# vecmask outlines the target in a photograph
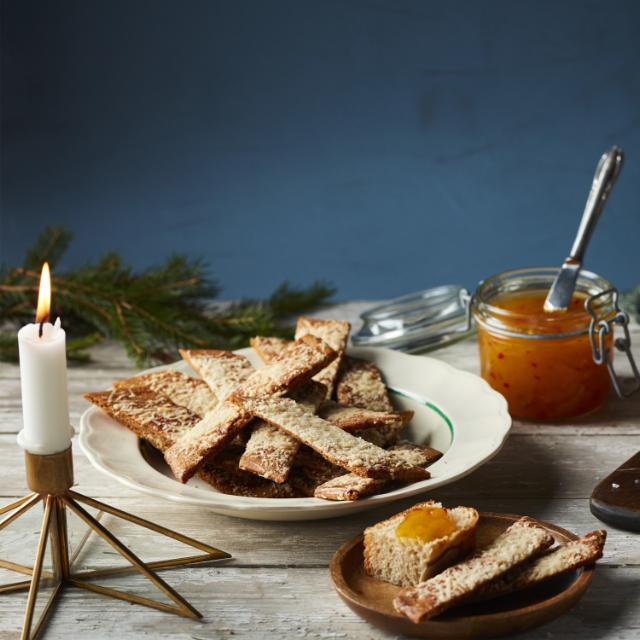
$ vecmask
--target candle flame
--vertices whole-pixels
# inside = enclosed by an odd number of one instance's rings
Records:
[[[40,279],[38,300],[36,314],[36,323],[42,323],[48,321],[50,312],[51,300],[51,281],[49,265],[46,261],[43,265]]]

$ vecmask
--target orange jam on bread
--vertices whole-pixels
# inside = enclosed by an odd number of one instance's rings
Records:
[[[482,377],[507,399],[510,413],[515,417],[548,420],[578,415],[598,407],[608,394],[610,383],[607,368],[594,363],[588,332],[590,317],[585,308],[586,294],[576,291],[568,310],[546,313],[543,308],[547,290],[531,290],[504,293],[490,300],[491,316],[487,322],[478,321],[478,337]],[[611,335],[605,338],[610,349]]]
[[[445,508],[439,507],[421,507],[409,511],[405,517],[396,528],[396,536],[402,538],[413,538],[425,543],[448,536],[456,531],[457,527]]]

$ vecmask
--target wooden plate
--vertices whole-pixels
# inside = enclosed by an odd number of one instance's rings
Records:
[[[370,623],[393,633],[426,638],[456,640],[493,637],[525,630],[554,619],[574,605],[584,593],[593,575],[593,566],[580,569],[564,576],[560,576],[537,587],[482,603],[458,607],[423,623],[415,624],[394,611],[393,600],[401,588],[365,575],[363,564],[363,536],[361,535],[342,545],[334,555],[330,566],[332,579],[339,594],[351,609]],[[484,547],[521,516],[486,512],[481,513],[477,529],[477,546]],[[539,520],[540,525],[549,531],[560,544],[578,538],[567,530]]]

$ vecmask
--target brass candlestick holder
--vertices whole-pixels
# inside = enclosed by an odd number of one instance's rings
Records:
[[[0,531],[40,502],[45,505],[33,567],[0,559],[0,567],[30,576],[27,580],[0,586],[0,593],[29,590],[21,639],[30,640],[37,637],[42,630],[55,600],[66,587],[77,587],[107,596],[192,618],[202,618],[201,614],[157,574],[155,570],[214,560],[230,558],[229,554],[191,538],[73,491],[73,467],[70,447],[65,451],[51,455],[38,455],[25,451],[26,476],[31,493],[0,509],[0,515],[12,512],[0,522]],[[100,522],[101,513],[96,518],[86,511],[83,504],[125,520],[198,549],[202,554],[147,563],[141,560]],[[73,572],[73,563],[92,532],[100,536],[129,562],[131,566],[98,569],[89,571]],[[175,606],[134,594],[89,582],[93,577],[114,575],[138,570],[174,602]],[[66,514],[68,508],[90,527],[72,557],[69,556]],[[42,580],[53,589],[34,627],[34,608]],[[51,544],[52,571],[45,571],[43,566],[47,544]]]

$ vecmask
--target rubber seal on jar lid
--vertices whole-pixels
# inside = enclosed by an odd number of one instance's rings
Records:
[[[409,352],[419,352],[437,348],[468,336],[472,333],[469,321],[468,312],[469,292],[460,285],[444,285],[405,295],[368,310],[361,314],[363,325],[359,331],[351,337],[353,344],[359,346],[369,346],[386,347]]]

